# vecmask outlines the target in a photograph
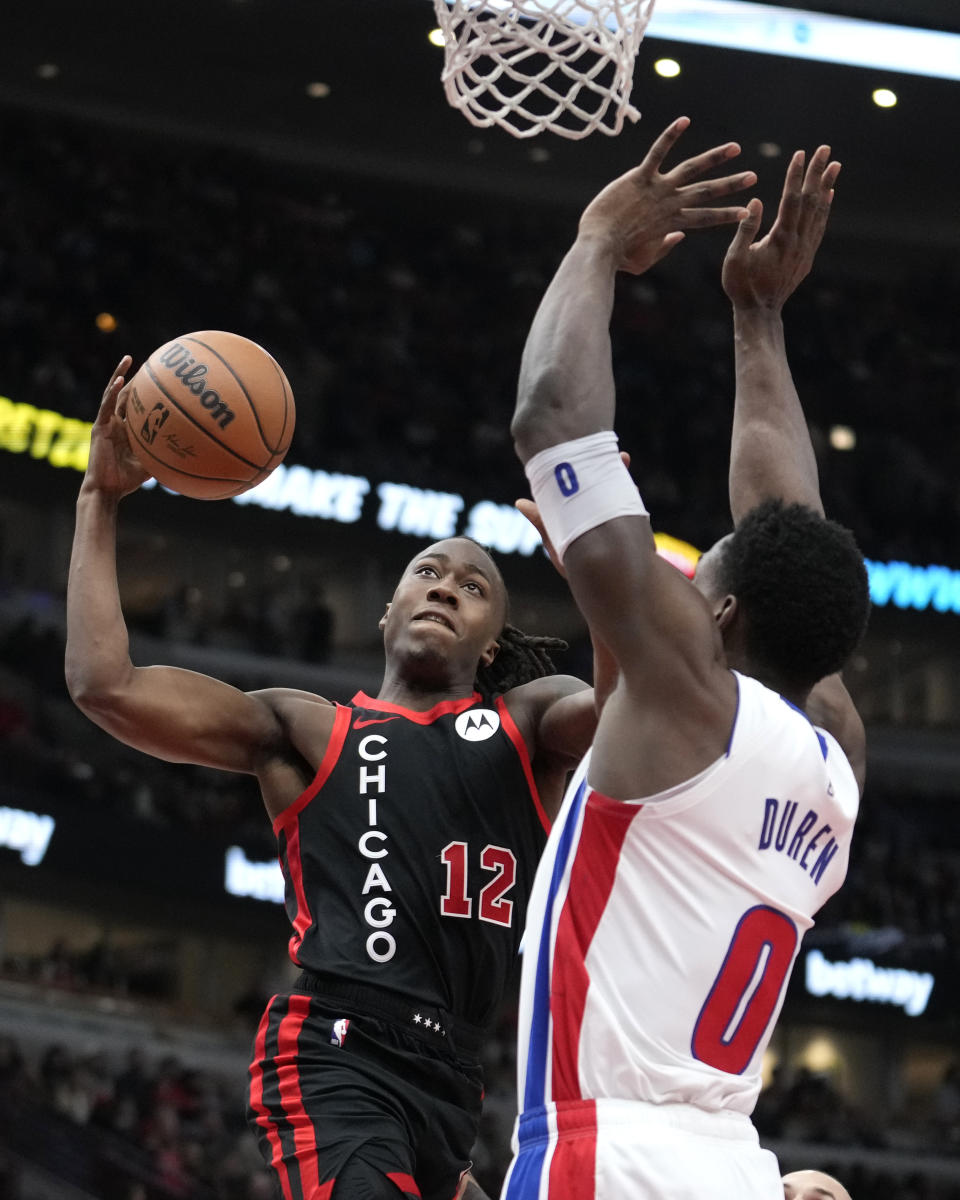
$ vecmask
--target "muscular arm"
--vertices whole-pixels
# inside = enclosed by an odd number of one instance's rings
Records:
[[[648,519],[632,516],[610,520],[579,537],[568,547],[564,563],[572,592],[591,630],[615,658],[622,677],[602,712],[591,773],[593,783],[611,795],[636,796],[686,779],[722,752],[735,704],[735,683],[721,668],[719,638],[704,600],[681,574],[657,557]],[[682,228],[738,220],[741,208],[697,209],[685,205],[707,202],[753,182],[749,174],[694,185],[703,172],[726,161],[738,149],[730,144],[689,160],[665,175],[659,169],[665,155],[687,124],[681,119],[662,135],[639,168],[615,181],[592,202],[581,219],[578,239],[563,261],[540,306],[529,335],[522,362],[517,411],[512,428],[518,454],[524,462],[543,448],[613,427],[614,393],[608,329],[616,270],[644,271],[682,238]]]
[[[222,682],[189,671],[163,666],[137,668],[130,659],[128,635],[120,604],[116,567],[117,512],[120,499],[138,486],[146,474],[130,450],[117,403],[130,359],[123,359],[108,386],[92,433],[90,461],[77,504],[77,518],[67,591],[66,681],[73,700],[94,722],[125,743],[163,759],[255,773],[284,747],[286,734],[273,706],[260,696],[246,694]]]
[[[736,391],[729,479],[731,510],[735,525],[755,506],[773,495],[803,504],[823,515],[817,466],[806,422],[787,361],[781,312],[760,307],[734,308],[734,330],[736,373]]]
[[[749,215],[738,228],[724,262],[723,285],[733,304],[736,388],[729,481],[731,511],[735,525],[757,504],[772,497],[803,504],[823,515],[817,466],[807,424],[787,359],[782,316],[783,305],[810,270],[826,227],[840,163],[830,161],[830,147],[820,146],[804,172],[804,155],[798,151],[789,163],[776,222],[762,240],[756,241],[763,209],[758,199],[748,206]],[[805,706],[813,722],[829,730],[844,750],[862,789],[865,772],[865,738],[863,724],[839,675],[818,682]]]
[[[733,305],[736,387],[729,479],[731,509],[735,524],[757,504],[771,497],[804,504],[823,514],[817,466],[804,414],[787,360],[782,315],[783,305],[810,270],[825,229],[840,164],[829,160],[829,147],[820,146],[805,173],[803,152],[796,152],[788,166],[777,219],[764,239],[755,241],[764,210],[759,200],[750,201],[747,219],[740,224],[723,264],[723,285]]]
[[[120,605],[115,562],[117,500],[85,485],[78,500],[76,530],[67,591],[66,681],[72,699],[89,718],[123,742],[162,759],[255,773],[267,755],[278,750],[284,733],[273,710],[262,700],[202,674],[167,666],[135,667],[130,658],[128,636]]]

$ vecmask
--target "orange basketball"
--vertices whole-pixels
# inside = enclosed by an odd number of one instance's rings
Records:
[[[204,331],[183,335],[154,350],[127,387],[126,425],[130,444],[143,465],[162,485],[185,496],[202,500],[232,497],[258,484],[281,462],[290,445],[296,419],[292,390],[280,366],[265,349],[244,337],[224,331]]]

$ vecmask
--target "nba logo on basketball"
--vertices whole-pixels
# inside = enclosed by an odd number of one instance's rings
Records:
[[[160,429],[166,421],[170,412],[162,402],[158,402],[146,416],[141,431],[141,437],[146,444],[152,445],[155,440]]]

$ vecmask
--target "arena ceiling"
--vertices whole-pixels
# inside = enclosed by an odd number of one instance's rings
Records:
[[[644,120],[614,139],[597,135],[572,143],[548,134],[523,143],[500,131],[476,130],[446,104],[439,80],[442,53],[425,36],[434,23],[430,0],[86,0],[32,0],[7,17],[0,45],[0,104],[78,111],[127,126],[133,138],[139,129],[161,129],[174,138],[208,138],[267,148],[271,153],[369,177],[431,182],[466,191],[579,204],[603,181],[632,165],[652,134],[679,112],[692,116],[691,149],[733,137],[745,146],[745,163],[761,170],[772,199],[783,164],[759,157],[760,143],[775,143],[785,151],[829,140],[845,164],[833,229],[846,239],[893,237],[912,245],[958,245],[956,145],[960,144],[960,84],[940,80],[652,40],[641,46],[633,93]],[[960,5],[954,0],[814,0],[807,8],[960,32]],[[652,72],[652,62],[669,52],[684,66],[679,78],[664,81]],[[896,109],[878,110],[869,97],[877,85],[892,86],[900,98]],[[310,99],[309,83],[325,83],[330,94]]]

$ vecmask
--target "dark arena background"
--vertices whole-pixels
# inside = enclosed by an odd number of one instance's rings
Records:
[[[814,437],[828,512],[852,527],[870,563],[874,612],[847,679],[869,727],[869,777],[847,882],[805,941],[769,1055],[755,1122],[786,1170],[814,1165],[840,1176],[856,1200],[956,1200],[960,1195],[960,435],[958,392],[960,69],[950,78],[647,37],[638,56],[633,97],[644,119],[615,138],[516,140],[471,126],[444,101],[430,0],[33,0],[4,15],[0,63],[0,1200],[249,1200],[273,1195],[242,1117],[249,1045],[264,1000],[290,978],[272,835],[255,788],[243,778],[160,764],[104,736],[69,704],[63,681],[64,587],[85,438],[108,374],[125,351],[138,363],[155,347],[188,329],[231,329],[265,344],[285,368],[297,400],[298,426],[286,463],[245,503],[192,501],[147,488],[123,503],[120,580],[137,662],[176,662],[249,687],[288,684],[342,699],[379,686],[382,651],[376,625],[398,572],[419,542],[464,529],[497,548],[520,627],[569,639],[562,669],[589,675],[585,631],[563,587],[509,506],[525,487],[507,435],[520,353],[536,305],[590,195],[636,161],[669,118],[689,114],[688,151],[737,138],[771,215],[791,151],[829,142],[843,163],[832,220],[813,273],[785,309],[789,354]],[[731,320],[719,280],[726,233],[695,235],[648,277],[621,279],[613,329],[623,445],[629,449],[657,530],[702,548],[728,529],[726,463],[733,395]],[[505,1168],[514,1107],[514,1010],[509,1002],[485,1053],[488,1098],[474,1172],[494,1196]],[[948,33],[960,64],[960,7],[952,0],[820,0],[807,10]],[[654,69],[666,57],[681,65],[672,78]],[[874,90],[894,92],[897,104],[880,108]]]

